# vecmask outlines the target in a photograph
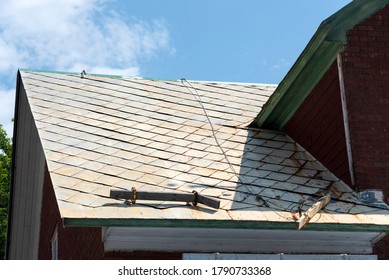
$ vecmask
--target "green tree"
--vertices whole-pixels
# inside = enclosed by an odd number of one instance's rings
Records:
[[[6,238],[7,227],[8,217],[8,204],[9,190],[11,174],[12,148],[12,144],[10,138],[8,138],[6,133],[1,124],[0,125],[0,259],[4,258],[5,254]]]

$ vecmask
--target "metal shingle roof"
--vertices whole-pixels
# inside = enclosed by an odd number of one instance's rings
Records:
[[[293,215],[301,206],[303,211],[310,207],[322,192],[332,192],[332,199],[326,208],[313,218],[311,223],[340,224],[364,224],[389,225],[388,209],[363,204],[354,192],[284,133],[246,127],[256,116],[275,89],[275,85],[220,83],[212,82],[190,82],[199,95],[215,129],[215,133],[233,168],[228,163],[213,137],[211,128],[199,103],[186,86],[179,81],[169,81],[97,76],[87,76],[83,78],[75,74],[21,71],[22,80],[41,140],[61,214],[64,219],[151,220],[179,221],[264,222],[277,222],[292,223],[296,220]],[[221,203],[219,210],[177,202],[141,202],[129,206],[108,196],[111,189],[129,190],[133,187],[140,191],[179,192],[191,193],[194,189],[201,194],[219,199]],[[258,193],[263,199],[255,199]]]

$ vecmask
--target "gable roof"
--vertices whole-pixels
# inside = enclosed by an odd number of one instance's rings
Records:
[[[79,74],[21,70],[20,81],[25,90],[42,145],[64,226],[152,226],[295,229],[295,219],[293,215],[301,207],[303,211],[307,210],[323,192],[331,193],[332,199],[325,209],[311,220],[308,229],[372,231],[389,231],[389,212],[385,205],[366,205],[348,186],[333,175],[300,146],[283,133],[247,127],[274,91],[274,85],[171,81],[88,75],[82,78]],[[156,202],[140,201],[130,206],[109,196],[110,190],[129,190],[133,187],[140,191],[176,192],[190,193],[194,190],[201,194],[220,200],[220,209],[216,210],[202,205],[195,206],[177,202]],[[213,128],[204,116],[203,105],[211,121]]]
[[[354,0],[337,12],[322,22],[318,29],[304,50],[277,88],[272,96],[265,105],[263,110],[259,112],[252,125],[258,127],[282,130],[310,93],[334,62],[337,56],[341,52],[343,44],[346,42],[346,33],[355,26],[363,21],[388,4],[389,0]]]

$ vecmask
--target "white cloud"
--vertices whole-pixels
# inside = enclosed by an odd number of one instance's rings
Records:
[[[153,58],[162,51],[174,54],[174,49],[169,46],[169,32],[164,20],[145,21],[121,18],[118,14],[110,10],[108,0],[71,0],[63,1],[41,0],[1,0],[0,5],[0,80],[4,81],[14,77],[17,68],[45,69],[78,72],[85,70],[89,73],[99,73],[129,76],[141,76],[140,60]],[[9,103],[8,89],[0,91],[0,122],[4,124],[6,120],[12,118],[12,110],[5,108]],[[13,90],[14,82],[7,86]]]
[[[64,1],[38,0],[33,1],[29,0],[16,1],[12,0],[3,0],[0,5],[0,20],[1,24],[0,43],[0,48],[7,50],[13,60],[29,67],[48,67],[63,70],[73,69],[75,64],[85,64],[91,67],[112,67],[118,69],[127,69],[133,67],[137,67],[139,59],[152,57],[157,51],[169,49],[169,33],[165,23],[159,19],[151,22],[135,21],[128,23],[113,13],[107,13],[99,10],[107,2],[97,0],[91,1],[74,0]],[[14,63],[10,63],[8,67],[14,67]],[[1,65],[3,70],[7,70],[5,65]],[[16,52],[20,57],[15,57]]]
[[[9,136],[13,135],[12,134],[13,124],[11,120],[12,120],[13,116],[15,97],[15,90],[13,89],[6,90],[0,89],[0,122],[3,126]]]
[[[273,71],[277,71],[282,70],[286,68],[289,68],[290,66],[290,64],[286,59],[282,58],[277,61],[279,62],[277,62],[270,67],[270,70]]]

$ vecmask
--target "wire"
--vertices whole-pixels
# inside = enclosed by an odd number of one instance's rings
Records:
[[[209,124],[210,125],[213,137],[217,145],[221,151],[224,157],[230,168],[236,177],[240,184],[244,186],[253,196],[255,196],[258,201],[262,201],[264,203],[260,206],[264,206],[269,207],[268,203],[267,203],[263,197],[258,194],[255,194],[246,186],[238,175],[234,167],[228,158],[228,157],[220,143],[216,135],[214,127],[210,118],[209,117],[201,99],[201,97],[198,92],[191,83],[184,78],[182,78],[181,81],[182,85],[187,88],[189,92],[193,95],[200,105]],[[186,83],[187,85],[184,84]]]

